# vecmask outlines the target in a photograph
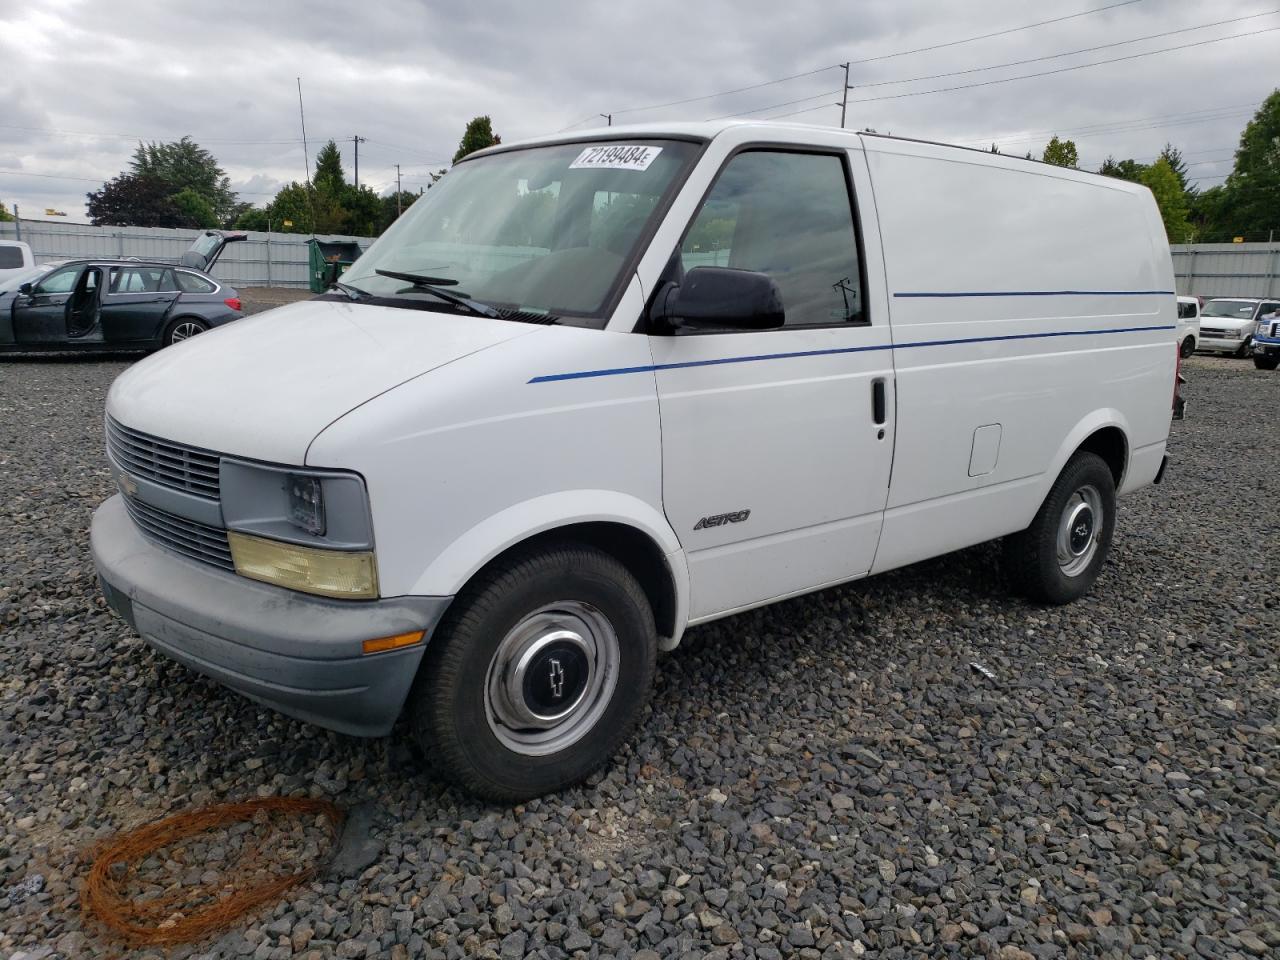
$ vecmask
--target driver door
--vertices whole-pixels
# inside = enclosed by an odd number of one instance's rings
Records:
[[[867,574],[877,549],[887,495],[894,434],[893,364],[888,316],[870,311],[848,154],[753,147],[729,156],[690,225],[671,268],[676,282],[701,265],[764,272],[778,284],[785,313],[784,326],[765,330],[683,330],[650,338],[661,414],[664,508],[689,558],[691,623]]]
[[[15,342],[21,344],[55,344],[67,341],[67,316],[70,301],[85,266],[76,264],[53,271],[35,283],[30,295],[17,295],[13,316]]]

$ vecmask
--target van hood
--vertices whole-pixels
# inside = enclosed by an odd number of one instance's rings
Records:
[[[474,316],[332,301],[304,301],[231,323],[161,351],[131,367],[115,381],[108,396],[107,412],[125,426],[166,439],[217,452],[288,465],[302,465],[311,440],[334,420],[373,397],[426,372],[537,329],[514,322]]]

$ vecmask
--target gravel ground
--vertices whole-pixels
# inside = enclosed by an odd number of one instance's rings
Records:
[[[661,665],[652,709],[635,740],[590,785],[511,809],[488,807],[439,784],[402,736],[369,742],[344,738],[270,713],[152,653],[101,603],[87,546],[90,512],[112,491],[100,441],[101,403],[120,361],[0,362],[0,551],[0,957],[121,956],[81,922],[76,893],[86,847],[115,831],[200,803],[276,794],[325,796],[352,810],[370,835],[329,872],[220,938],[167,954],[178,957],[825,957],[1276,956],[1280,949],[1280,700],[1277,695],[1280,456],[1273,424],[1280,378],[1239,362],[1195,358],[1188,365],[1191,420],[1175,425],[1166,483],[1123,500],[1114,554],[1090,598],[1068,608],[1044,610],[1007,598],[989,545],[694,630]]]

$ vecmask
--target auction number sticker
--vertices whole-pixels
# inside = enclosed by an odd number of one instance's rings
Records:
[[[598,145],[584,149],[570,165],[570,169],[602,168],[645,171],[662,151],[661,147],[634,145]]]

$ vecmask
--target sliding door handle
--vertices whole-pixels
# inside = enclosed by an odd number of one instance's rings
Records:
[[[877,378],[872,381],[872,404],[873,420],[876,425],[884,425],[886,418],[886,387],[884,378]]]

